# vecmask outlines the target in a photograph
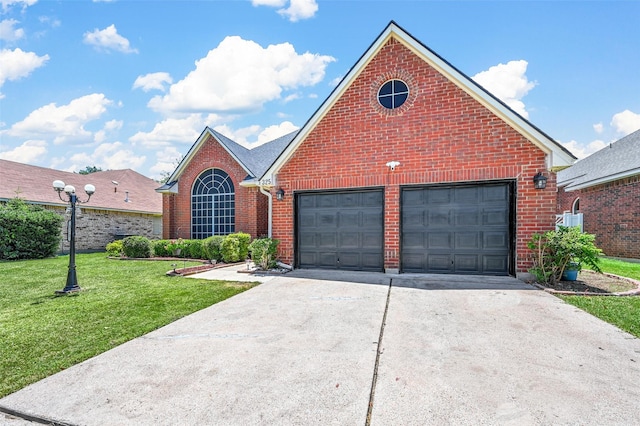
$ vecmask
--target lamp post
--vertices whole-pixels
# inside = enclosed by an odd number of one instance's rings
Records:
[[[77,197],[75,189],[72,185],[65,185],[63,181],[57,180],[53,182],[53,188],[58,194],[61,201],[69,202],[71,205],[71,220],[70,241],[69,264],[65,289],[56,292],[56,294],[67,294],[80,291],[81,290],[77,282],[75,259],[75,237],[76,203],[87,203],[95,191],[95,187],[90,184],[85,185],[84,189],[88,197],[86,201],[80,201]],[[64,190],[67,196],[67,200],[63,199],[61,194]]]

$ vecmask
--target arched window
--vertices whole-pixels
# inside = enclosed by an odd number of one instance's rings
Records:
[[[573,203],[572,208],[572,213],[575,214],[580,213],[580,199],[578,198],[576,198]]]
[[[191,239],[202,239],[214,235],[226,235],[235,232],[235,195],[233,182],[227,173],[218,169],[209,169],[200,174],[194,183],[191,200],[191,214],[192,220]]]

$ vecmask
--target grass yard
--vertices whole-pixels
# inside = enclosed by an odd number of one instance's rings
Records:
[[[640,338],[640,296],[615,297],[613,296],[560,296],[563,300],[639,338]],[[605,272],[634,279],[640,281],[640,263],[634,263],[611,259],[603,258],[600,263],[600,268]]]
[[[76,255],[78,283],[83,290],[75,295],[57,296],[53,293],[65,287],[69,256],[40,260],[1,262],[2,278],[0,285],[0,397],[5,396],[32,383],[192,313],[235,295],[256,284],[236,283],[175,277],[168,277],[164,274],[173,268],[171,261],[124,261],[107,259],[105,253]]]

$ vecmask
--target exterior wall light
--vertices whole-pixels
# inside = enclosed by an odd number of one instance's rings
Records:
[[[538,172],[533,178],[534,185],[535,189],[545,189],[546,187],[547,180],[548,178],[544,176],[541,172]]]
[[[53,182],[53,188],[58,194],[60,200],[70,203],[71,207],[70,246],[68,271],[66,285],[64,289],[56,292],[56,294],[67,294],[80,291],[81,290],[77,282],[75,259],[75,233],[76,211],[76,203],[87,203],[95,192],[95,186],[90,184],[85,185],[84,189],[88,197],[86,201],[80,201],[77,197],[75,189],[72,185],[65,185],[63,181],[57,180]],[[62,192],[66,193],[66,199],[63,199]]]
[[[285,192],[282,188],[279,188],[276,192],[276,198],[278,201],[282,201],[284,200]]]

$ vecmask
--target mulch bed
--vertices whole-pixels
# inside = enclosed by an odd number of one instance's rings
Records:
[[[613,274],[603,273],[598,273],[588,270],[581,270],[576,281],[561,281],[555,285],[534,283],[534,285],[544,290],[554,294],[573,295],[608,296],[627,296],[640,295],[640,281],[618,276]]]

